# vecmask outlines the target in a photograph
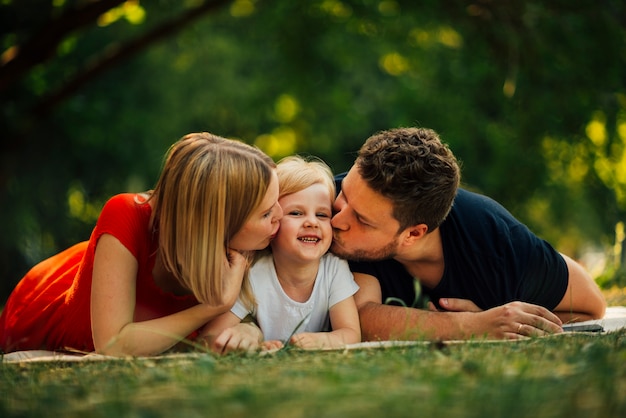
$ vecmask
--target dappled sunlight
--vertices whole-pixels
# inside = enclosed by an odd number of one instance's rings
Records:
[[[533,224],[540,226],[546,235],[553,235],[558,236],[558,231],[553,226],[553,224],[550,219],[550,201],[545,197],[536,195],[529,199],[525,206],[525,215],[527,218],[532,220]]]
[[[585,131],[587,136],[592,142],[592,143],[598,147],[605,145],[607,140],[607,136],[605,120],[604,116],[598,112],[595,113],[591,121],[587,125]]]
[[[446,46],[450,48],[457,49],[462,47],[462,39],[459,33],[453,29],[449,27],[444,27],[437,29],[437,41],[441,44]]]
[[[611,142],[607,132],[606,121],[606,117],[603,112],[598,111],[594,113],[585,130],[587,136],[593,146],[592,152],[594,160],[593,165],[595,171],[599,178],[607,187],[615,192],[617,202],[621,209],[626,208],[626,122],[623,120],[618,120],[616,127],[616,134]],[[623,114],[620,119],[624,118]]]
[[[392,0],[382,0],[378,5],[378,9],[381,14],[385,16],[393,16],[397,15],[400,11],[400,8],[397,2]]]
[[[75,48],[76,44],[77,44],[78,38],[75,36],[69,36],[62,41],[57,49],[58,54],[61,56],[70,54]]]
[[[545,136],[541,144],[545,163],[552,183],[566,185],[570,190],[583,187],[589,171],[593,169],[601,181],[609,188],[614,190],[618,203],[622,208],[626,208],[626,122],[618,123],[613,141],[609,142],[609,136],[606,124],[606,117],[600,112],[595,112],[586,127],[585,132],[589,142],[577,142]]]
[[[434,30],[429,31],[421,28],[415,28],[410,31],[408,37],[409,45],[419,47],[430,47],[439,44],[452,49],[460,49],[463,45],[463,39],[459,33],[451,27],[446,26],[442,26]]]
[[[571,183],[580,187],[582,184],[589,170],[589,166],[585,157],[586,153],[586,147],[581,144],[574,144],[572,147],[572,157],[570,161],[566,171],[567,177]]]
[[[422,47],[427,46],[433,42],[432,39],[431,33],[423,29],[415,28],[410,31],[408,37],[409,45]]]
[[[614,258],[613,262],[616,267],[620,267],[623,251],[623,243],[626,238],[625,227],[624,222],[621,221],[616,224],[615,231],[615,243],[613,247],[613,254],[612,254]]]
[[[587,147],[583,143],[573,144],[566,141],[546,136],[542,142],[542,148],[545,164],[546,164],[551,182],[563,184],[572,189],[582,187],[589,170],[588,151]]]
[[[274,129],[271,133],[259,135],[255,140],[254,144],[270,156],[276,160],[288,155],[296,153],[298,146],[298,140],[296,131],[286,124],[293,122],[300,112],[300,104],[296,98],[288,94],[282,94],[276,100],[274,104],[274,119],[282,124],[282,125]]]
[[[382,69],[389,74],[394,76],[398,76],[408,71],[409,69],[409,65],[407,59],[397,52],[393,52],[385,55],[380,58],[379,64]]]
[[[95,223],[100,213],[101,207],[85,200],[85,196],[81,189],[73,185],[68,191],[67,198],[69,214],[70,217],[78,219],[86,223]]]
[[[108,11],[100,16],[97,22],[99,26],[104,27],[124,18],[130,23],[136,25],[142,24],[145,19],[145,9],[139,4],[139,0],[128,0],[122,4]]]
[[[300,111],[300,105],[296,98],[288,94],[281,94],[276,101],[274,107],[274,113],[276,120],[282,123],[288,123],[293,121]]]
[[[274,129],[271,134],[265,134],[258,136],[254,142],[254,144],[274,159],[278,159],[295,153],[297,149],[297,136],[295,131],[289,127],[281,126],[281,127]]]
[[[319,5],[319,9],[323,12],[333,17],[338,18],[344,19],[350,17],[352,14],[352,10],[350,6],[340,1],[336,0],[325,0]]]
[[[516,89],[516,81],[515,79],[511,77],[507,77],[503,85],[503,94],[508,98],[510,98],[514,96]]]
[[[359,20],[356,25],[356,31],[361,35],[368,37],[374,37],[378,36],[379,32],[379,28],[374,23],[367,21]]]
[[[242,17],[246,17],[252,15],[255,11],[255,2],[250,0],[235,0],[230,7],[230,13],[232,16],[237,18]]]

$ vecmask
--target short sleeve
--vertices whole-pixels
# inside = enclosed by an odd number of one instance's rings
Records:
[[[336,304],[355,294],[358,291],[359,287],[354,280],[352,272],[351,272],[347,261],[339,258],[329,253],[324,256],[324,267],[325,271],[324,277],[331,278],[331,285],[329,297],[329,306],[331,307]]]
[[[115,237],[138,259],[143,248],[146,242],[152,241],[149,238],[149,224],[151,212],[150,204],[141,202],[136,199],[136,194],[127,193],[115,195],[107,201],[102,210],[93,233],[96,240],[104,234],[109,234]]]
[[[231,309],[231,312],[235,315],[242,321],[245,317],[251,313],[245,306],[243,302],[239,299],[238,299]]]

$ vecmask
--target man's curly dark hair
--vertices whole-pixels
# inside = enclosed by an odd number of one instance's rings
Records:
[[[460,169],[457,160],[447,145],[442,142],[434,130],[423,128],[398,128],[380,132],[370,137],[360,149],[356,161],[357,170],[369,187],[392,201],[393,205],[393,216],[400,222],[400,231],[412,225],[427,224],[429,233],[439,226],[447,216],[452,206],[460,181]]]

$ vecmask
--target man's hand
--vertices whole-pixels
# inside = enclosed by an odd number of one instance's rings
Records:
[[[562,321],[556,315],[545,308],[540,306],[522,302],[513,302],[487,310],[483,311],[470,300],[450,298],[443,298],[438,301],[440,305],[445,311],[456,312],[470,312],[479,313],[478,317],[482,324],[471,321],[470,327],[476,327],[483,330],[473,334],[476,335],[486,335],[497,338],[517,339],[532,336],[542,336],[562,332]],[[429,302],[429,310],[437,310],[433,304]]]

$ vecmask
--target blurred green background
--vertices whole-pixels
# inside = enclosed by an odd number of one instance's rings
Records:
[[[275,159],[294,153],[314,154],[326,160],[336,173],[348,169],[361,143],[375,131],[402,126],[421,126],[436,129],[462,162],[463,186],[492,196],[558,249],[584,262],[602,284],[625,284],[622,246],[626,208],[626,7],[622,0],[557,0],[553,1],[441,0],[233,0],[229,1],[173,0],[73,0],[0,0],[0,231],[0,306],[22,275],[37,261],[88,237],[102,205],[112,194],[149,189],[155,184],[166,148],[187,132],[206,131],[258,145]]]

